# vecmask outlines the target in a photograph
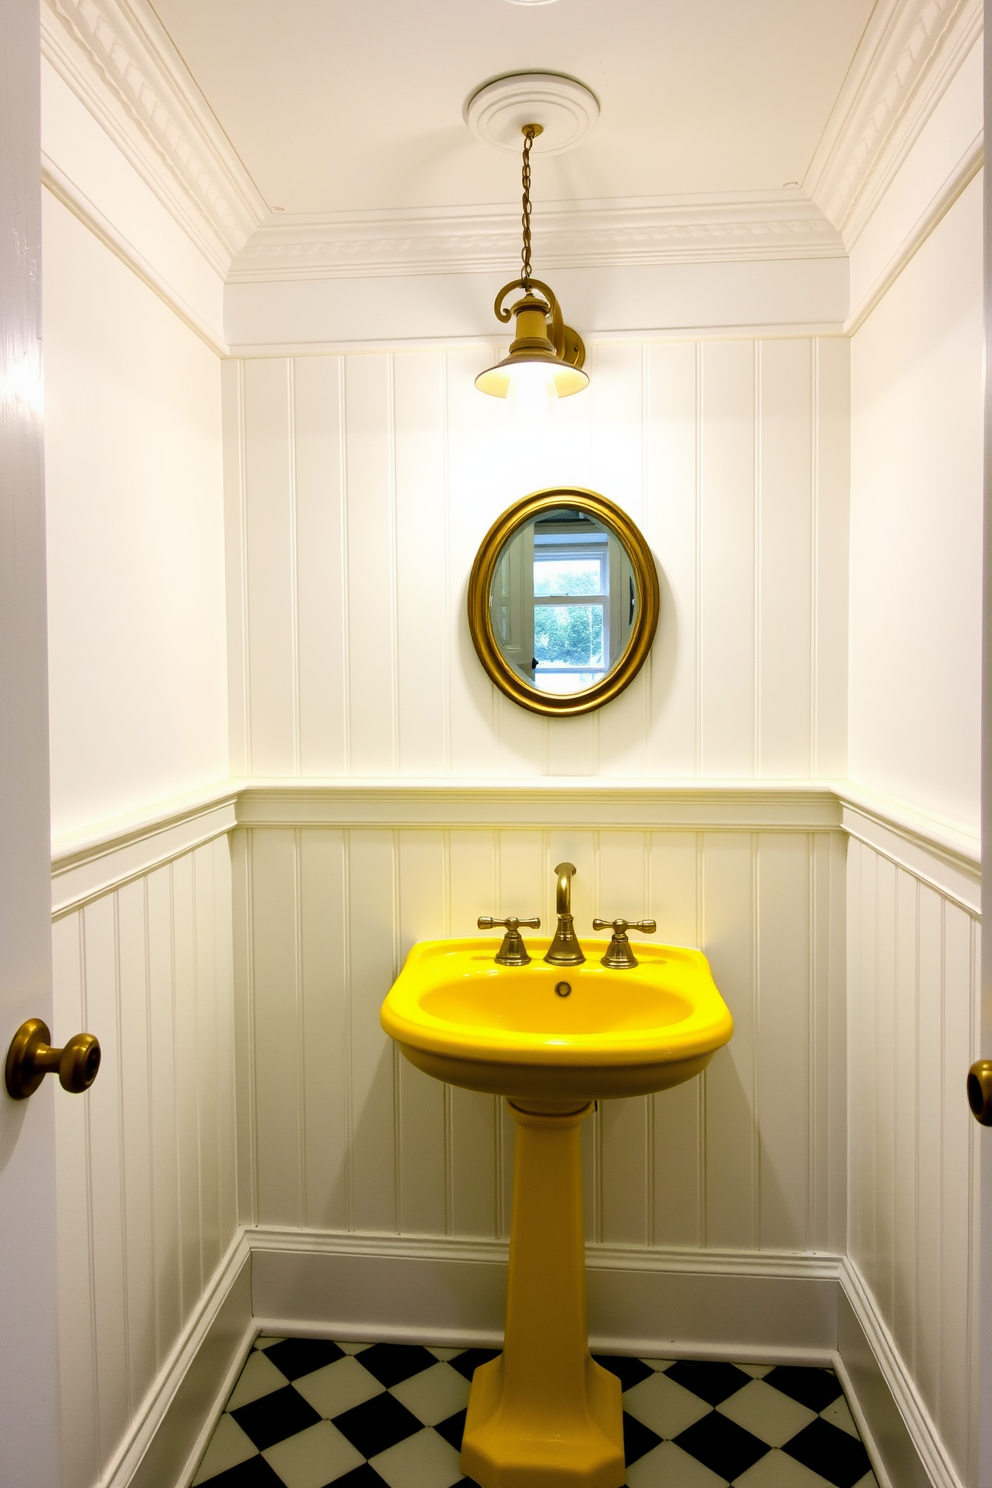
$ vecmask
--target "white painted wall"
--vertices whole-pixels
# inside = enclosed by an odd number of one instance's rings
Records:
[[[852,386],[850,673],[850,774],[853,779],[978,832],[980,790],[980,677],[983,423],[982,183],[979,176],[966,188],[852,340]]]
[[[523,444],[502,402],[479,396],[472,382],[493,348],[246,360],[225,365],[234,770],[261,776],[470,776],[500,779],[523,775],[811,778],[845,774],[848,343],[839,339],[594,344],[590,391],[561,403],[552,432]],[[662,614],[657,640],[645,669],[617,702],[580,720],[543,720],[505,699],[487,679],[472,649],[465,612],[465,588],[474,553],[493,519],[526,491],[561,481],[599,489],[641,524],[662,571]]]
[[[53,835],[59,838],[227,776],[227,700],[220,387],[219,359],[171,310],[58,201],[44,195],[44,328]]]

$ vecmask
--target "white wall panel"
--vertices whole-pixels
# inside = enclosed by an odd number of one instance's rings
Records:
[[[968,186],[852,340],[852,388],[850,676],[850,774],[853,779],[977,832],[979,815],[981,567],[983,412],[982,182],[979,177]]]
[[[589,348],[593,381],[588,393],[563,403],[549,429],[534,436],[513,428],[506,405],[476,393],[473,376],[493,353],[491,347],[249,360],[227,373],[233,719],[247,713],[246,768],[267,776],[402,776],[820,777],[845,771],[847,347],[843,341],[797,339],[664,344],[602,343]],[[576,720],[542,720],[509,702],[489,683],[472,649],[464,608],[468,575],[478,544],[498,513],[531,489],[562,482],[599,489],[636,517],[659,561],[663,605],[658,641],[640,676],[618,700],[594,715]]]
[[[605,1103],[584,1128],[589,1234],[603,1243],[750,1250],[824,1250],[837,1241],[829,1220],[844,1216],[843,1169],[825,1156],[844,1135],[844,1070],[829,1036],[844,989],[837,973],[837,890],[843,871],[843,837],[801,831],[683,832],[337,828],[245,828],[244,845],[254,912],[242,958],[251,968],[239,1039],[252,1058],[259,1223],[346,1232],[498,1238],[508,1229],[512,1135],[498,1101],[472,1092],[444,1088],[402,1061],[378,1024],[379,1007],[412,942],[432,935],[472,933],[479,912],[552,915],[553,865],[566,853],[578,866],[574,901],[580,927],[594,914],[658,915],[660,936],[703,946],[736,1021],[735,1038],[697,1082],[650,1099]]]
[[[59,1304],[63,1470],[68,1488],[87,1488],[104,1473],[232,1241],[236,1227],[230,849],[223,836],[61,917],[53,925],[56,1036],[84,1029],[97,1033],[104,1053],[99,1077],[85,1097],[56,1099],[59,1224]]]
[[[44,195],[45,430],[52,798],[52,831],[57,838],[212,783],[228,775],[224,528],[220,370],[217,356],[59,202]]]
[[[964,1482],[973,1481],[974,1422],[971,1417],[976,1349],[970,1297],[976,1261],[971,1209],[976,1175],[975,1127],[963,1095],[963,1074],[972,1058],[978,991],[978,916],[871,847],[853,840],[849,847],[849,917],[850,1253],[895,1341],[919,1395]]]

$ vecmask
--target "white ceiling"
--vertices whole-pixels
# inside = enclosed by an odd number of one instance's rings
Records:
[[[534,202],[773,190],[802,180],[876,0],[560,0],[536,7],[497,0],[211,0],[154,0],[156,12],[272,211],[307,213],[473,206],[512,202],[519,190],[518,169],[511,156],[475,141],[461,118],[465,100],[485,79],[524,68],[569,73],[593,88],[603,108],[598,129],[569,154],[535,160]]]

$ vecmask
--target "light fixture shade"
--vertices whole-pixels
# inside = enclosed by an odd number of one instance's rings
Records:
[[[515,368],[533,364],[550,370],[558,397],[567,397],[588,387],[589,377],[582,369],[585,351],[580,337],[569,328],[563,327],[556,299],[546,286],[534,280],[534,287],[540,287],[548,296],[548,304],[539,300],[528,283],[523,298],[508,311],[500,312],[500,300],[519,280],[503,289],[497,299],[497,315],[502,318],[516,317],[516,335],[507,356],[498,363],[479,374],[474,383],[477,389],[492,396],[507,398]],[[552,318],[553,342],[549,335],[548,315]]]
[[[559,397],[565,397],[581,391],[589,385],[588,375],[579,368],[571,366],[557,358],[552,350],[548,355],[532,351],[512,352],[503,360],[479,374],[474,382],[477,389],[493,396],[505,398],[509,391],[513,369],[521,365],[534,364],[551,367],[553,380]]]

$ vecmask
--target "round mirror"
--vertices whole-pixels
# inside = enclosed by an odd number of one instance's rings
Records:
[[[504,512],[485,537],[473,564],[468,597],[469,623],[475,648],[489,676],[504,693],[523,706],[547,715],[572,715],[596,709],[624,689],[640,669],[653,641],[659,613],[659,585],[653,557],[638,527],[613,503],[593,491],[563,487],[538,491]]]

